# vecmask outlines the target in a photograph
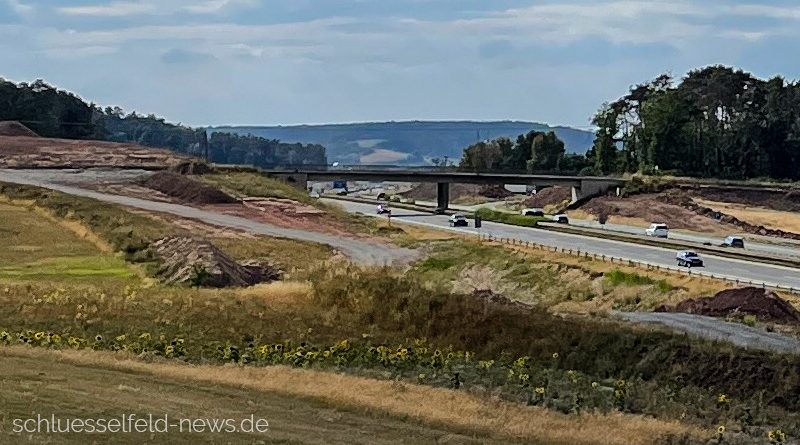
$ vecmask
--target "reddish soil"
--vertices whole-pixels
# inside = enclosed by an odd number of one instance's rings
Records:
[[[789,232],[779,229],[773,229],[760,225],[752,224],[711,208],[702,206],[693,201],[691,197],[682,191],[676,190],[671,190],[660,195],[661,201],[679,206],[696,214],[726,224],[736,227],[747,233],[757,234],[763,236],[800,240],[800,234]]]
[[[310,206],[287,200],[265,199],[261,200],[247,200],[243,204],[223,204],[203,205],[203,209],[241,217],[281,227],[337,235],[348,238],[359,238],[359,234],[354,234],[344,223],[331,217],[328,213]]]
[[[537,193],[526,199],[523,203],[526,207],[537,208],[543,208],[550,205],[558,205],[567,203],[571,200],[572,196],[571,190],[569,188],[557,186],[552,186],[537,191]]]
[[[800,212],[800,190],[755,189],[733,189],[718,187],[704,187],[700,188],[686,189],[685,191],[689,196],[701,198],[710,201],[744,204],[746,205],[762,207],[774,210]]]
[[[671,308],[662,306],[656,309],[656,312],[677,312],[704,315],[716,317],[722,317],[752,315],[760,320],[784,323],[800,324],[800,311],[771,291],[755,287],[746,287],[721,291],[712,297],[686,300]]]
[[[34,132],[24,125],[16,121],[0,121],[0,136],[14,136],[35,137],[39,136]]]
[[[473,197],[482,196],[494,199],[502,199],[513,195],[513,193],[498,185],[460,184],[450,184],[450,201],[465,197]],[[435,183],[420,183],[410,190],[401,194],[408,198],[419,200],[436,200],[437,194],[437,187]]]
[[[142,181],[142,185],[170,196],[177,198],[181,201],[196,204],[219,204],[234,203],[238,202],[235,198],[214,187],[182,175],[176,173],[166,172],[159,172]]]
[[[725,228],[732,232],[737,231],[735,226],[723,223],[698,214],[679,205],[663,202],[660,194],[641,194],[624,198],[612,196],[603,196],[591,199],[579,208],[594,215],[599,215],[604,212],[609,216],[617,216],[642,219],[646,221],[668,223],[670,228],[712,232],[717,231],[721,228]]]
[[[70,168],[115,167],[159,169],[190,161],[195,158],[167,150],[144,147],[136,144],[86,140],[76,140],[58,139],[23,136],[0,136],[0,168]]]

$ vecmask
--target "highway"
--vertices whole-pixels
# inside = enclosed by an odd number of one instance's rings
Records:
[[[475,229],[470,220],[470,228],[450,228],[446,216],[395,208],[392,217],[393,221],[451,230],[476,235],[481,234],[538,243],[544,245],[621,258],[650,263],[654,265],[676,267],[675,250],[628,243],[586,236],[515,226],[484,221],[482,229]],[[800,289],[800,269],[709,255],[703,255],[705,267],[692,270],[747,283],[751,282],[761,285],[788,287]],[[387,218],[376,215],[375,205],[339,200],[325,200],[337,204],[352,213],[362,213],[369,216]]]

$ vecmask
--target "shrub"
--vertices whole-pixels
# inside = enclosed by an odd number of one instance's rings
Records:
[[[539,217],[533,217],[497,211],[482,207],[476,211],[476,215],[484,220],[514,225],[529,227],[536,227],[538,223],[545,220],[545,218]]]

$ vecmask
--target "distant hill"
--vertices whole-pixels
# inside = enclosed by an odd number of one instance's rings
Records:
[[[426,164],[433,158],[442,158],[446,156],[457,163],[465,147],[480,140],[491,139],[504,136],[514,139],[519,135],[531,131],[554,131],[565,144],[568,152],[584,154],[591,146],[594,136],[593,132],[566,127],[553,127],[538,123],[514,121],[494,121],[490,122],[468,121],[409,121],[405,122],[386,122],[320,125],[229,127],[211,127],[209,131],[229,132],[280,140],[285,143],[321,144],[325,146],[329,162],[337,161],[344,164]]]

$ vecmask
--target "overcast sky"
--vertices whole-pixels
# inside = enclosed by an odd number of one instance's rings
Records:
[[[692,2],[666,1],[381,0],[146,0],[135,1],[67,0],[0,0],[0,76],[16,81],[44,79],[102,105],[118,105],[127,111],[158,114],[172,121],[194,125],[315,123],[418,119],[518,119],[584,127],[601,102],[620,97],[628,87],[666,71],[681,77],[690,68],[719,63],[738,66],[762,76],[781,74],[790,79],[797,79],[800,56],[800,6],[790,1],[707,0]]]

